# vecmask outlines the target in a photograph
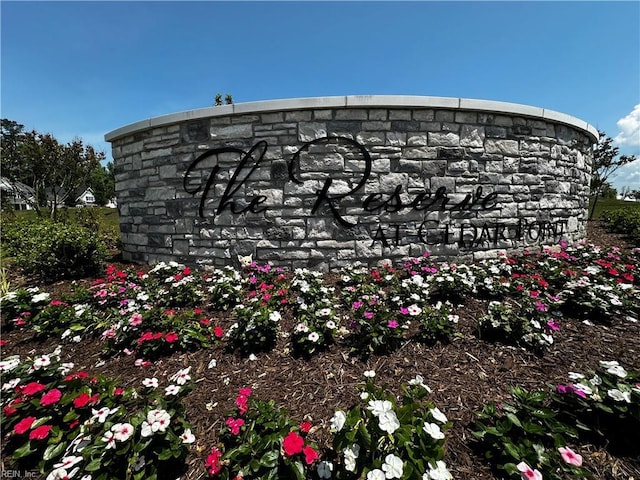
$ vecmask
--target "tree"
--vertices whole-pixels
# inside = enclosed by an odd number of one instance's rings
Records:
[[[630,163],[638,159],[633,155],[629,156],[625,155],[619,155],[619,148],[612,145],[613,140],[603,132],[599,131],[599,141],[593,152],[593,159],[591,185],[592,206],[589,215],[589,220],[593,217],[598,200],[602,195],[603,191],[608,183],[608,179],[621,167]]]
[[[2,174],[13,185],[23,183],[33,188],[34,196],[27,200],[40,217],[42,213],[42,207],[51,204],[51,218],[56,219],[58,205],[63,204],[80,186],[88,185],[89,175],[105,157],[104,152],[97,152],[90,146],[85,146],[79,138],[65,144],[60,144],[51,134],[42,134],[35,131],[25,132],[23,126],[11,120],[1,119],[0,139],[2,164]]]
[[[94,193],[96,205],[102,206],[106,205],[115,195],[115,180],[114,167],[112,162],[108,162],[105,168],[101,165],[99,165],[92,171],[89,185],[90,185]]]

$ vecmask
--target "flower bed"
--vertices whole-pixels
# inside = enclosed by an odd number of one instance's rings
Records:
[[[21,468],[38,468],[48,475],[59,469],[98,479],[101,468],[119,478],[165,475],[162,461],[180,459],[185,479],[208,473],[221,478],[330,478],[447,478],[450,471],[457,479],[498,468],[515,478],[581,468],[592,472],[602,467],[595,454],[610,455],[601,445],[619,421],[639,421],[640,388],[634,383],[639,369],[637,338],[619,338],[612,352],[611,332],[637,332],[640,310],[639,251],[626,252],[584,245],[562,246],[543,253],[500,259],[470,266],[434,263],[424,256],[394,268],[387,267],[371,271],[354,266],[330,281],[309,271],[284,272],[264,264],[201,273],[177,264],[161,264],[144,273],[109,266],[103,277],[54,297],[41,290],[22,289],[2,298],[5,333],[3,337],[3,406],[4,458],[14,457]],[[570,418],[579,419],[585,428],[540,451],[539,428],[531,427],[513,441],[471,442],[475,421],[483,419],[493,435],[507,424],[490,402],[510,404],[517,421],[523,407],[509,403],[510,390],[521,386],[545,392],[542,401],[562,430]],[[602,361],[618,361],[618,380],[599,374],[607,386],[592,403],[575,392],[587,392],[571,384],[573,396],[553,390],[570,372],[596,370]],[[52,347],[61,342],[60,362],[73,359],[96,383],[77,378],[68,384],[52,373],[41,380],[53,357],[42,350],[26,355],[34,345],[29,335]],[[69,447],[81,432],[70,425],[91,432],[92,442],[78,452]],[[611,428],[585,424],[594,408]],[[98,425],[91,419],[101,408],[118,409]],[[583,457],[580,467],[565,460],[575,454]],[[118,382],[130,393],[113,396]],[[34,383],[45,387],[37,392],[23,389]],[[537,374],[518,378],[532,366]],[[161,430],[166,418],[169,414],[171,429]],[[20,352],[19,366],[9,356]],[[624,464],[638,469],[637,458]],[[638,454],[622,450],[623,459]],[[248,452],[262,451],[258,460]]]

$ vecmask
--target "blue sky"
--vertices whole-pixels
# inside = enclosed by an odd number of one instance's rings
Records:
[[[210,106],[217,92],[232,94],[236,103],[269,99],[360,94],[394,94],[463,97],[519,103],[555,110],[583,119],[618,140],[621,153],[640,155],[640,2],[202,2],[21,2],[1,1],[1,80],[0,115],[41,132],[48,132],[65,142],[77,137],[112,156],[103,135],[116,128],[154,116]],[[640,188],[640,160],[618,175],[613,184]]]

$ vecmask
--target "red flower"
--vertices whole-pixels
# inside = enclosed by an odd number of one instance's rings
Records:
[[[89,404],[94,405],[98,402],[100,394],[96,394],[90,397],[87,393],[83,392],[74,399],[73,402],[75,408],[81,408],[86,406]]]
[[[252,389],[250,388],[243,388],[239,389],[239,395],[242,396],[249,397],[252,393]]]
[[[245,423],[243,419],[235,419],[231,417],[229,417],[226,421],[226,425],[228,426],[230,430],[233,435],[238,435],[240,431],[240,427],[244,425]]]
[[[305,461],[307,465],[311,465],[314,461],[318,459],[318,453],[310,446],[306,446],[303,448],[303,452],[305,456]]]
[[[208,471],[210,475],[215,475],[219,473],[222,469],[222,465],[219,459],[222,457],[222,453],[217,447],[213,447],[210,454],[207,457],[205,464],[206,467],[209,467]]]
[[[0,340],[0,347],[1,347],[7,344],[7,340]]]
[[[164,314],[168,316],[174,316],[175,314],[175,310],[171,309],[169,309],[165,311]]]
[[[60,401],[63,393],[59,390],[54,388],[48,392],[43,395],[40,401],[41,406],[46,406],[54,404]]]
[[[52,428],[53,428],[52,425],[42,425],[30,431],[29,438],[31,440],[41,440],[47,438]]]
[[[14,426],[14,432],[17,434],[22,434],[29,430],[36,419],[36,417],[31,416],[23,419]]]
[[[208,326],[211,322],[211,320],[209,319],[203,319],[199,321],[200,324],[204,326]]]
[[[120,387],[115,387],[113,395],[116,396],[120,396],[124,394],[124,389]]]
[[[215,337],[218,338],[222,338],[224,334],[222,327],[218,326],[216,326],[213,331]]]
[[[283,448],[286,455],[290,457],[303,451],[304,441],[302,437],[298,433],[294,432],[290,432],[283,440]]]
[[[174,332],[168,332],[164,337],[164,338],[168,343],[172,343],[176,342],[179,338],[178,334]]]
[[[5,416],[8,417],[14,415],[17,411],[18,410],[10,405],[6,405],[8,406],[4,406],[3,409]]]
[[[304,433],[308,433],[311,427],[312,427],[312,423],[310,422],[303,422],[300,426],[300,430]]]
[[[83,379],[88,377],[89,375],[88,373],[84,371],[80,371],[80,372],[73,373],[66,376],[66,377],[62,380],[66,382],[77,379]]]
[[[199,308],[195,308],[193,311],[194,315],[199,315],[203,313],[203,310]]]
[[[182,272],[183,275],[187,276],[191,274],[191,271],[189,267],[186,267]]]
[[[37,382],[30,382],[30,383],[26,385],[22,388],[21,393],[22,393],[29,396],[34,395],[46,389],[46,386]]]

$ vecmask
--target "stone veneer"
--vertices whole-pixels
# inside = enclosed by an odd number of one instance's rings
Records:
[[[147,263],[172,260],[205,266],[235,263],[239,255],[284,266],[326,270],[358,260],[371,265],[384,260],[396,261],[428,251],[439,258],[478,259],[553,243],[583,239],[585,233],[593,146],[598,132],[589,124],[567,115],[534,107],[498,102],[451,98],[392,96],[351,96],[268,101],[213,107],[159,117],[123,127],[105,136],[112,143],[124,259]]]

